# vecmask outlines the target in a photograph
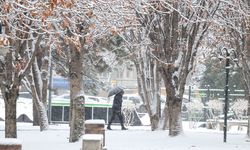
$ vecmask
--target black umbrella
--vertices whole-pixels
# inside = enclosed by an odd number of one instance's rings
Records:
[[[122,89],[124,88],[117,86],[115,87],[110,90],[109,89],[108,96],[109,97],[110,97],[119,93],[124,90]]]

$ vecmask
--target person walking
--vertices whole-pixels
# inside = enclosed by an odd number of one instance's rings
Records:
[[[121,110],[122,106],[122,97],[124,93],[124,92],[122,89],[120,93],[119,91],[119,93],[115,95],[113,102],[112,109],[112,116],[108,124],[107,128],[108,130],[112,130],[111,127],[111,125],[114,120],[116,115],[118,116],[121,126],[122,131],[123,130],[127,130],[127,128],[125,128],[124,123],[124,122]]]

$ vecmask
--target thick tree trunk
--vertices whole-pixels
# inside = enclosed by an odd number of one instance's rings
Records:
[[[17,75],[17,72],[13,73],[13,70],[15,70],[15,68],[13,68],[13,60],[12,53],[7,53],[5,60],[6,60],[6,67],[5,76],[3,76],[1,77],[3,82],[1,82],[1,89],[2,95],[4,99],[5,103],[5,137],[8,138],[17,138],[17,134],[16,115],[16,104],[18,96],[20,83],[20,78],[17,76],[13,76],[16,75]]]
[[[11,98],[7,100],[9,102],[5,103],[5,138],[17,138],[17,133],[16,116],[16,99],[15,97],[11,97]]]
[[[166,113],[168,121],[169,132],[169,136],[176,136],[180,134],[183,130],[182,129],[181,108],[182,104],[182,99],[183,91],[177,89],[178,85],[178,81],[174,78],[177,77],[173,75],[174,69],[172,66],[164,66],[166,67],[161,69],[163,69],[162,73],[166,89],[167,99],[166,104],[167,102],[167,109]]]
[[[182,104],[181,99],[174,96],[168,96],[168,100],[167,105],[168,105],[168,109],[167,113],[168,111],[169,125],[169,134],[170,136],[174,136],[179,135],[182,131],[181,113],[181,106]]]
[[[71,109],[70,128],[70,133],[69,142],[74,142],[78,141],[82,134],[84,134],[84,126],[85,114],[84,110],[85,110],[83,105],[85,101],[82,95],[84,94],[83,87],[83,74],[82,76],[83,68],[83,50],[79,50],[72,44],[70,47],[71,55],[70,68],[69,73],[70,71],[70,97],[71,101],[70,105]]]
[[[77,98],[73,99],[73,106],[72,115],[72,119],[70,123],[70,137],[69,142],[74,142],[78,141],[82,134],[84,134],[84,126],[85,117],[82,115],[85,114],[85,110],[83,105],[84,101],[84,97],[80,96],[81,97],[75,97]]]
[[[157,129],[159,124],[159,116],[156,114],[150,116],[151,126],[151,130],[153,131]]]

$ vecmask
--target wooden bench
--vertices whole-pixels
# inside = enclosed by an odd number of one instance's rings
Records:
[[[3,138],[1,139],[0,140],[0,150],[22,150],[22,145],[21,141],[15,138]]]
[[[233,126],[238,126],[238,130],[242,129],[242,126],[246,126],[247,128],[248,124],[248,121],[246,120],[227,120],[227,130],[228,130]],[[215,129],[218,125],[219,127],[220,128],[218,129],[223,130],[224,126],[224,120],[207,120],[207,121],[206,125],[207,129]]]
[[[238,126],[238,130],[242,130],[242,126],[246,126],[247,128],[248,124],[248,121],[246,120],[227,120],[227,130],[228,130],[233,126]],[[220,120],[218,121],[219,125],[219,129],[222,130],[223,130],[224,126],[224,121]]]
[[[206,124],[206,128],[209,129],[216,129],[216,128],[218,124],[218,120],[211,119],[207,119]]]
[[[82,150],[103,150],[103,135],[101,134],[85,134],[84,136],[83,134],[82,141]]]
[[[100,119],[95,119],[91,120],[86,120],[85,123],[85,134],[102,134],[103,136],[103,144],[105,147],[105,121]]]

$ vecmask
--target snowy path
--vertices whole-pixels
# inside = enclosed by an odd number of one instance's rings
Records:
[[[107,147],[111,150],[225,150],[250,150],[250,142],[246,142],[245,134],[241,134],[229,133],[227,143],[223,143],[223,133],[210,132],[194,131],[187,131],[182,135],[176,138],[176,137],[172,138],[167,135],[169,133],[166,131],[153,131],[155,132],[138,130],[139,131],[127,131],[114,131],[116,132],[110,131],[106,132],[107,138]],[[117,142],[108,140],[110,139],[116,139]]]
[[[121,131],[119,126],[111,126],[115,129],[111,131],[106,131],[106,143],[108,150],[250,150],[250,143],[246,138],[246,131],[229,131],[227,138],[227,143],[223,143],[223,132],[215,130],[209,130],[201,128],[197,129],[190,129],[186,128],[183,135],[176,137],[168,137],[167,131],[157,131],[151,132],[149,127],[129,127],[129,130],[125,131]],[[38,127],[34,127],[30,124],[24,123],[18,123],[18,139],[22,140],[23,146],[23,150],[76,150],[80,150],[81,145],[81,141],[74,143],[68,143],[69,128],[68,125],[51,125],[50,129],[44,132],[40,132]],[[0,121],[0,138],[4,138],[4,123]]]

